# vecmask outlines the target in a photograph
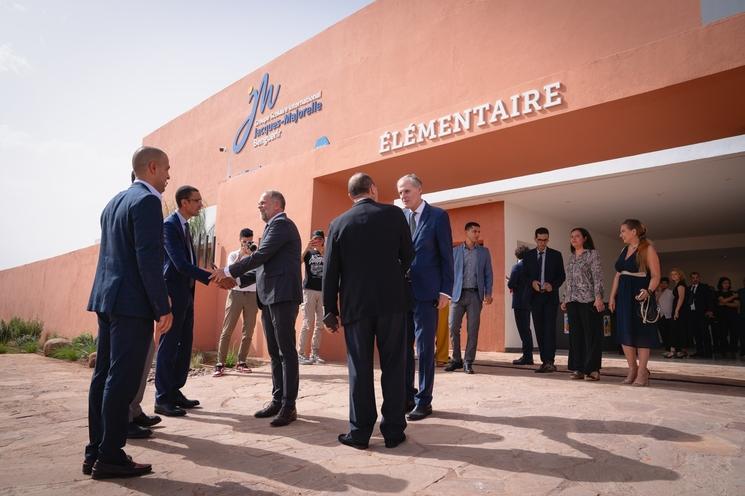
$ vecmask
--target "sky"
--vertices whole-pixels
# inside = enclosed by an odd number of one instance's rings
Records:
[[[5,194],[0,212],[0,270],[91,246],[100,236],[99,215],[108,200],[128,183],[132,152],[140,145],[143,137],[237,80],[370,3],[366,0],[266,1],[249,0],[179,1],[114,1],[0,0],[0,184]]]

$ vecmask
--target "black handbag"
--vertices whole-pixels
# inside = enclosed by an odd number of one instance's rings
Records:
[[[661,310],[654,294],[655,293],[649,292],[647,298],[637,302],[636,309],[637,307],[637,313],[642,321],[643,324],[651,324],[656,323],[659,319],[661,314]]]

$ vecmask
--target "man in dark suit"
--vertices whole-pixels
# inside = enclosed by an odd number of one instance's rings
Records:
[[[377,418],[374,385],[373,360],[375,341],[377,345],[382,374],[381,383],[383,395],[381,430],[387,448],[393,448],[405,440],[406,386],[406,321],[409,308],[405,275],[414,256],[410,233],[403,213],[395,206],[377,203],[377,189],[371,177],[363,173],[358,173],[349,178],[348,193],[355,205],[331,222],[324,263],[323,292],[326,325],[334,331],[340,322],[343,326],[347,348],[350,391],[350,432],[338,436],[340,443],[360,449],[366,449]]]
[[[407,377],[409,388],[407,395],[409,404],[414,406],[407,416],[408,420],[415,421],[423,419],[432,414],[432,400],[435,365],[434,352],[438,310],[448,305],[452,291],[454,277],[452,243],[452,234],[448,214],[442,209],[430,206],[422,198],[422,181],[414,174],[409,174],[399,179],[397,186],[414,244],[415,256],[410,269],[411,295],[413,299],[413,311],[410,317],[407,331],[409,343],[407,347]],[[416,346],[419,362],[419,390],[414,389],[414,342]]]
[[[710,330],[710,324],[714,317],[715,299],[715,295],[713,289],[701,281],[701,275],[697,272],[691,272],[690,277],[690,284],[687,288],[686,301],[690,309],[690,316],[689,320],[690,330],[690,335],[694,338],[696,350],[690,357],[707,358],[712,358],[712,338]]]
[[[97,361],[89,392],[89,443],[86,447],[82,473],[92,475],[95,479],[143,475],[152,471],[151,465],[136,463],[122,451],[126,443],[129,406],[136,394],[153,334],[153,321],[157,321],[156,330],[166,332],[171,328],[172,316],[165,282],[162,273],[163,256],[161,194],[165,189],[169,176],[169,159],[163,151],[153,147],[142,147],[135,152],[132,163],[137,180],[127,190],[119,193],[106,205],[101,217],[101,239],[97,269],[87,309],[97,313],[98,321]]]
[[[174,322],[170,332],[161,336],[157,352],[155,382],[156,391],[155,404],[155,412],[167,416],[183,416],[187,412],[183,409],[198,406],[200,401],[187,399],[180,390],[186,384],[191,358],[193,338],[195,280],[209,285],[211,273],[198,267],[193,243],[188,223],[189,219],[197,215],[203,206],[201,195],[197,189],[191,186],[186,185],[178,188],[175,197],[177,206],[177,210],[167,217],[163,224],[163,232],[166,255],[163,271],[173,308]]]
[[[276,417],[270,422],[272,426],[284,426],[297,419],[296,402],[299,384],[295,324],[302,298],[301,269],[301,240],[297,227],[285,214],[285,198],[279,191],[267,191],[261,195],[258,207],[266,226],[257,250],[247,257],[226,268],[215,270],[213,277],[224,287],[229,287],[229,278],[236,278],[241,286],[246,286],[249,282],[240,280],[240,276],[256,268],[256,285],[258,302],[262,312],[262,322],[271,359],[273,388],[271,404],[255,413],[256,418]]]
[[[515,255],[518,260],[512,269],[508,281],[508,287],[512,294],[512,306],[516,324],[522,343],[522,357],[513,361],[513,365],[533,365],[533,347],[532,332],[530,326],[530,309],[532,292],[531,283],[526,272],[524,259],[526,255],[530,250],[527,246],[521,245],[515,250]]]
[[[531,282],[531,310],[542,363],[535,373],[548,373],[556,371],[554,363],[556,347],[556,319],[559,303],[558,289],[566,279],[562,255],[559,251],[548,248],[549,232],[547,228],[541,227],[535,230],[535,239],[537,248],[529,251],[526,255],[524,261],[528,277]]]

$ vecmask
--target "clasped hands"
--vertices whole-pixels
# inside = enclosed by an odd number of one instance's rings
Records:
[[[236,286],[237,284],[235,279],[231,277],[225,275],[225,271],[224,268],[218,268],[213,266],[209,279],[214,282],[218,284],[218,286],[224,289],[230,289]]]

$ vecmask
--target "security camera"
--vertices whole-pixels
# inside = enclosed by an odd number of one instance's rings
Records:
[[[226,148],[224,147],[219,147],[219,151],[221,152],[225,152]]]

